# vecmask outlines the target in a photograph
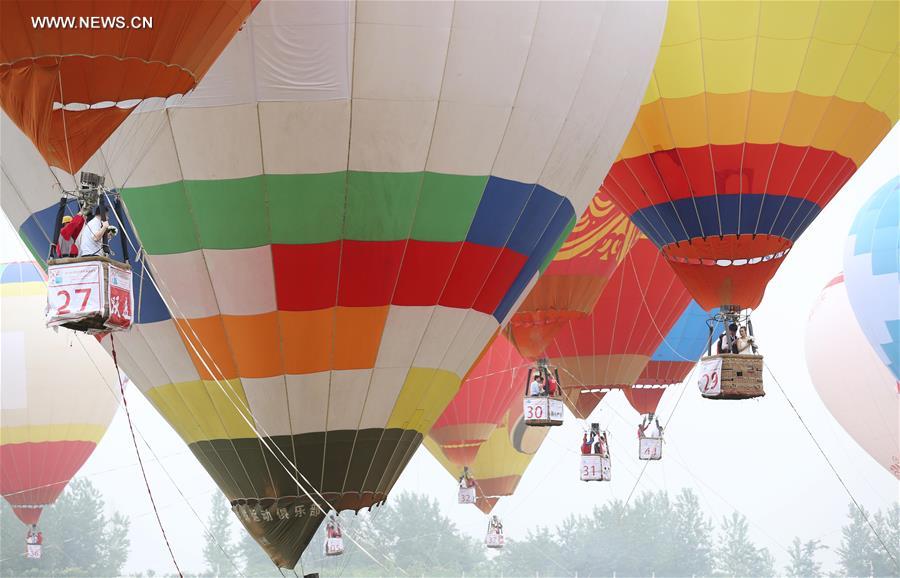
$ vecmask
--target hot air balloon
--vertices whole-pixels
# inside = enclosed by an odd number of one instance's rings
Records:
[[[583,318],[589,315],[608,281],[637,238],[638,229],[612,202],[604,191],[599,190],[590,204],[543,273],[537,283],[510,319],[505,332],[523,355],[533,360],[538,359],[560,329],[570,320]]]
[[[530,362],[522,357],[501,333],[485,351],[463,381],[456,395],[450,402],[431,428],[429,435],[440,447],[445,456],[458,466],[470,465],[482,443],[489,438],[495,427],[502,424],[510,404],[521,399]]]
[[[524,423],[523,406],[519,399],[515,399],[510,404],[502,419],[502,423],[495,428],[487,440],[479,448],[475,457],[469,464],[469,468],[477,480],[475,505],[486,514],[490,514],[500,499],[513,494],[522,476],[546,437],[550,429],[529,427]],[[463,467],[449,459],[439,444],[430,435],[425,438],[424,445],[455,480],[463,474]]]
[[[90,2],[58,2],[46,0],[11,0],[0,3],[3,42],[0,46],[0,101],[5,112],[37,147],[47,164],[73,174],[89,159],[142,100],[184,94],[193,89],[248,16],[257,0],[182,0],[178,2],[141,2],[134,0],[110,0]]]
[[[2,309],[2,402],[0,412],[0,491],[20,520],[27,525],[37,524],[44,508],[52,505],[71,479],[90,456],[109,426],[118,406],[118,384],[114,373],[101,372],[98,368],[112,368],[110,361],[96,340],[84,338],[70,345],[71,336],[45,329],[42,318],[46,299],[46,287],[43,272],[31,262],[0,263],[0,305]]]
[[[121,366],[185,440],[232,503],[234,511],[279,567],[293,567],[322,519],[320,508],[358,509],[382,502],[425,434],[456,393],[462,377],[535,280],[538,271],[591,198],[624,139],[648,77],[665,13],[657,4],[261,2],[199,87],[174,107],[131,114],[110,139],[128,140],[103,174],[119,191],[153,271],[134,276],[148,298],[144,304],[136,294],[135,327],[116,341]],[[46,227],[21,227],[49,205],[37,202],[13,178],[2,206],[39,254],[47,246]],[[23,165],[23,180],[48,180],[32,165]],[[175,316],[151,293],[155,281]]]
[[[656,245],[703,309],[729,305],[732,311],[757,307],[769,282],[796,240],[894,125],[898,114],[898,4],[894,2],[669,2],[666,28],[651,82],[629,137],[602,187]]]
[[[900,432],[898,428],[900,409],[900,384],[885,365],[881,363],[856,320],[848,297],[843,274],[839,275],[826,285],[812,309],[807,325],[805,338],[807,367],[815,387],[825,405],[838,422],[863,449],[884,468],[900,480]]]
[[[875,192],[857,214],[851,229],[844,256],[844,272],[847,294],[859,325],[881,361],[890,369],[896,379],[900,380],[900,219],[900,176],[896,176]]]
[[[637,382],[654,352],[690,302],[690,297],[652,242],[642,237],[635,244],[602,293],[589,317],[569,322],[546,350],[550,363],[558,367],[567,405],[578,416],[585,419],[608,391],[627,387]]]

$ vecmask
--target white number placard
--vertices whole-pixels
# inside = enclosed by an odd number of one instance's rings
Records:
[[[102,269],[101,263],[95,262],[77,263],[50,266],[48,270],[48,298],[47,321],[48,326],[58,325],[72,319],[80,318],[95,313],[103,314]]]
[[[610,460],[599,455],[595,454],[583,455],[581,457],[581,469],[580,476],[582,481],[607,481],[611,479],[611,473]]]
[[[547,406],[548,398],[536,397],[526,397],[524,400],[523,412],[526,421],[540,421],[548,419],[548,408]]]
[[[562,400],[558,399],[549,399],[549,419],[556,421],[562,421],[564,413],[564,404]]]
[[[468,488],[460,488],[458,495],[458,503],[463,504],[474,504],[476,500],[476,491],[475,487],[470,487]]]
[[[662,442],[662,438],[646,437],[644,438],[640,438],[639,443],[639,459],[646,460],[653,460],[661,458]]]
[[[721,358],[712,358],[700,361],[699,367],[698,387],[703,395],[712,396],[721,394],[721,370],[722,362]]]
[[[42,554],[42,546],[38,545],[26,544],[26,559],[40,559]]]
[[[504,537],[502,534],[494,532],[489,532],[486,537],[486,545],[489,547],[502,547],[504,544]]]
[[[334,537],[332,538],[327,538],[325,542],[325,551],[326,555],[337,555],[342,554],[344,549],[343,544],[342,538],[338,537]]]

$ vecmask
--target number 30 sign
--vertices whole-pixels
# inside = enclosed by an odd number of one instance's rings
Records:
[[[703,395],[713,396],[721,394],[721,383],[720,379],[722,362],[721,358],[715,358],[704,360],[699,363],[699,368],[698,387]]]

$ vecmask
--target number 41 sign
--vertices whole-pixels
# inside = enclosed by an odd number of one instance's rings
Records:
[[[722,361],[720,357],[700,361],[699,368],[698,387],[703,395],[712,396],[721,394],[721,369]]]

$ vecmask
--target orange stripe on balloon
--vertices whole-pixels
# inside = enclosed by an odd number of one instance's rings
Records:
[[[620,154],[620,159],[634,158],[657,151],[702,146],[709,144],[724,145],[745,142],[760,144],[783,143],[795,146],[811,146],[824,150],[832,150],[851,159],[859,166],[872,151],[871,143],[877,143],[891,130],[891,121],[885,114],[864,103],[852,102],[835,97],[824,97],[792,92],[779,94],[752,91],[734,94],[718,94],[706,93],[684,98],[660,99],[642,106]]]

